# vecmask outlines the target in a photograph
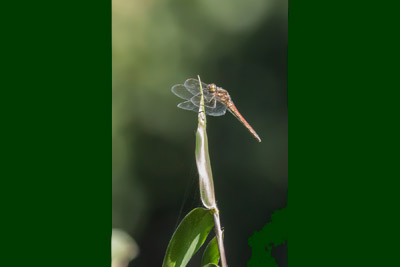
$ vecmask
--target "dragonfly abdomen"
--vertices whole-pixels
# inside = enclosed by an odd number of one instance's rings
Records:
[[[227,104],[228,110],[244,125],[253,136],[254,138],[258,140],[258,142],[261,142],[261,140],[258,135],[255,131],[250,125],[239,112],[236,107],[232,101],[229,101]]]

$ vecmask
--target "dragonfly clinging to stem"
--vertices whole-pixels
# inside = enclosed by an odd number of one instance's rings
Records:
[[[225,89],[218,87],[214,84],[208,84],[202,83],[203,92],[204,98],[204,106],[206,114],[212,116],[220,116],[225,115],[226,111],[227,110],[231,112],[249,131],[254,137],[256,139],[261,143],[261,140],[255,131],[239,112],[233,102],[229,94]],[[196,112],[200,111],[199,110],[201,96],[200,93],[200,85],[198,80],[191,78],[186,80],[184,84],[177,84],[172,87],[171,90],[175,95],[187,101],[178,104],[179,108]]]

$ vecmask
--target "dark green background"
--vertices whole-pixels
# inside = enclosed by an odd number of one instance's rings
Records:
[[[314,1],[289,1],[288,96],[290,115],[289,154],[290,192],[289,197],[291,222],[289,236],[289,266],[397,266],[399,262],[396,251],[399,243],[397,211],[398,195],[398,126],[398,69],[394,63],[398,61],[398,44],[396,34],[397,16],[392,6],[387,3],[372,4],[359,1],[320,2]]]
[[[3,3],[3,16],[1,105],[2,117],[2,172],[1,179],[3,262],[9,266],[28,265],[55,266],[110,266],[111,202],[111,66],[110,2],[93,1],[60,3],[42,2],[22,2],[10,7]],[[397,266],[398,239],[398,182],[398,114],[397,80],[398,70],[397,16],[395,7],[385,3],[368,6],[365,2],[350,2],[289,1],[288,100],[290,104],[290,211],[291,215],[289,263],[294,266]]]
[[[65,2],[41,1],[2,2],[1,112],[2,154],[1,194],[2,252],[1,266],[110,266],[111,214],[111,17],[111,1],[71,1]]]

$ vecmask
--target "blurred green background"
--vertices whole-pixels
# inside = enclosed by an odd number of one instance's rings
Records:
[[[288,168],[287,81],[287,25],[288,1],[270,0],[197,0],[193,1],[173,0],[112,0],[113,103],[112,107],[113,129],[112,226],[124,230],[136,240],[140,253],[129,266],[161,266],[167,245],[178,223],[189,210],[201,205],[199,198],[194,154],[197,113],[177,109],[176,105],[181,101],[169,91],[173,85],[199,74],[203,82],[214,83],[228,90],[238,109],[260,136],[262,143],[258,143],[242,125],[229,113],[221,117],[208,117],[207,127],[216,194],[221,216],[221,223],[225,230],[225,244],[229,267],[245,266],[252,254],[247,239],[256,231],[260,230],[270,219],[272,212],[287,205]],[[272,250],[279,266],[286,266],[287,246],[282,246]],[[188,266],[200,266],[200,260],[194,259]]]

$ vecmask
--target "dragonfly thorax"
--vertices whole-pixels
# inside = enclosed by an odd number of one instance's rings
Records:
[[[216,92],[216,94],[217,100],[225,104],[228,104],[231,100],[229,93],[224,89],[220,88],[218,88]]]

